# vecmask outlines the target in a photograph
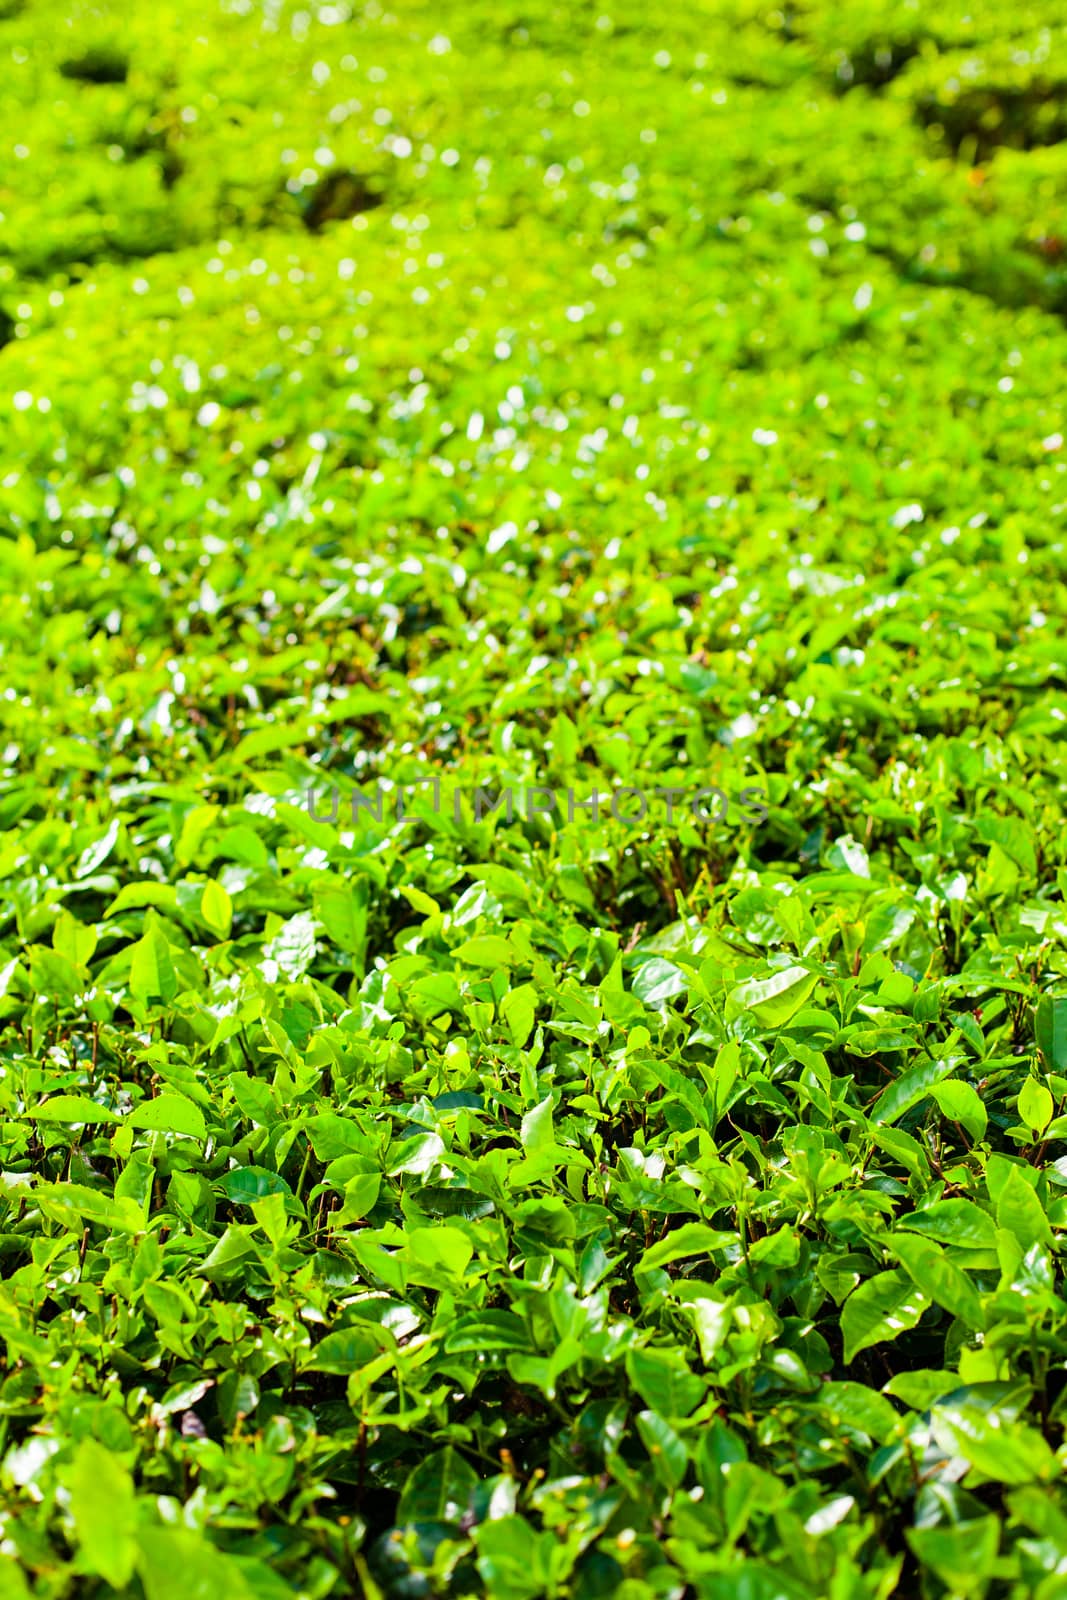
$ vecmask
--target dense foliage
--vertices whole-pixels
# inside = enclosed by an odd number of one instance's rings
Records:
[[[0,0],[0,405],[0,724],[0,1598],[461,1600],[875,1600],[897,1596],[1066,1597],[1067,863],[1062,759],[1067,663],[1055,616],[1067,574],[1062,376],[1067,367],[1067,56],[1061,3],[727,0],[662,11],[639,2],[213,0]],[[689,801],[701,787],[729,797],[725,818]]]

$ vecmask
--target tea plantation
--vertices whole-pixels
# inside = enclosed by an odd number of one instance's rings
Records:
[[[0,0],[0,1600],[539,1600],[1063,1600],[1067,1595],[1067,767],[1067,443],[1067,23],[1060,0],[703,0],[675,10],[629,0]]]

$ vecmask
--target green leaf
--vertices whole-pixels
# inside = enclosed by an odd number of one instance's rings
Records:
[[[1067,996],[1044,995],[1038,1003],[1035,1016],[1035,1036],[1037,1045],[1047,1070],[1062,1074],[1067,1072]]]
[[[928,1058],[901,1074],[883,1093],[871,1118],[871,1123],[877,1126],[891,1125],[913,1106],[932,1093],[936,1086],[954,1071],[957,1063],[954,1058]]]
[[[370,1323],[363,1323],[329,1333],[317,1343],[304,1370],[344,1375],[360,1370],[379,1355],[383,1350],[395,1348],[395,1342],[386,1329]]]
[[[894,1270],[883,1272],[860,1284],[846,1300],[841,1316],[845,1363],[849,1365],[858,1353],[880,1343],[889,1342],[916,1325],[931,1301],[904,1272]]]
[[[528,1155],[535,1155],[552,1147],[554,1142],[553,1113],[552,1095],[549,1095],[523,1116],[521,1128],[521,1146]]]
[[[289,1195],[291,1191],[289,1184],[282,1176],[271,1170],[253,1166],[233,1168],[219,1180],[219,1187],[226,1198],[235,1204],[251,1205],[264,1197],[274,1194]]]
[[[883,1443],[899,1430],[902,1418],[886,1398],[864,1384],[846,1381],[825,1383],[820,1389],[814,1403],[832,1418],[850,1428],[865,1433],[878,1442]]]
[[[141,1206],[129,1198],[115,1200],[97,1190],[75,1183],[38,1184],[34,1191],[34,1199],[44,1214],[67,1229],[79,1230],[87,1224],[98,1224],[112,1232],[135,1233],[143,1230],[144,1222]]]
[[[308,1137],[316,1157],[320,1161],[330,1161],[348,1154],[366,1154],[369,1147],[367,1138],[355,1120],[342,1117],[333,1112],[322,1112],[310,1117],[305,1124]]]
[[[430,1184],[421,1186],[418,1192],[418,1203],[421,1210],[429,1215],[438,1217],[457,1216],[472,1219],[491,1214],[495,1208],[493,1200],[470,1189],[449,1185]]]
[[[314,919],[309,912],[301,912],[287,920],[278,931],[264,946],[263,954],[266,959],[275,962],[282,977],[294,982],[305,974],[315,959],[316,947]]]
[[[55,1095],[23,1114],[34,1121],[61,1123],[71,1125],[83,1125],[120,1122],[120,1117],[115,1112],[84,1095],[68,1093]]]
[[[361,957],[365,948],[369,901],[366,886],[361,883],[327,890],[317,895],[315,901],[316,912],[331,940],[342,950],[351,955]]]
[[[376,1206],[380,1195],[382,1178],[380,1173],[364,1173],[352,1176],[344,1185],[343,1196],[343,1205],[337,1220],[339,1226],[364,1217]]]
[[[103,913],[106,919],[128,910],[151,907],[166,912],[175,912],[178,902],[178,894],[174,885],[149,882],[127,883]]]
[[[91,1438],[84,1438],[78,1447],[67,1478],[70,1495],[70,1511],[79,1547],[79,1564],[85,1572],[104,1578],[115,1589],[124,1589],[131,1580],[137,1555],[136,1531],[138,1519],[134,1487],[129,1473],[113,1453]]]
[[[251,1225],[231,1225],[226,1228],[204,1260],[200,1264],[199,1271],[210,1278],[224,1279],[244,1270],[249,1256],[258,1256],[261,1248]]]
[[[142,1130],[159,1131],[182,1135],[202,1141],[207,1137],[206,1123],[202,1112],[196,1104],[182,1095],[165,1093],[134,1108],[125,1119],[128,1125]]]
[[[736,1244],[738,1237],[735,1233],[717,1230],[700,1223],[686,1223],[668,1233],[664,1239],[645,1250],[637,1264],[638,1270],[645,1271],[663,1267],[678,1260],[695,1255],[708,1256],[712,1252]]]
[[[680,1353],[647,1348],[628,1350],[626,1357],[627,1376],[648,1407],[666,1419],[686,1417],[705,1396],[706,1383],[691,1372]]]
[[[520,1048],[526,1044],[534,1024],[537,1008],[537,992],[534,985],[530,984],[509,990],[502,1000],[500,1007],[512,1044]]]
[[[86,969],[96,949],[98,940],[95,929],[79,923],[67,910],[62,909],[52,930],[52,945],[77,971]]]
[[[1051,1243],[1052,1231],[1047,1218],[1035,1191],[1016,1167],[1012,1166],[1001,1189],[997,1205],[997,1225],[1015,1237],[1025,1250],[1037,1243]]]
[[[912,1550],[922,1565],[930,1568],[954,1594],[984,1594],[998,1554],[1000,1535],[998,1519],[991,1515],[956,1523],[906,1529],[906,1537]]]
[[[493,969],[501,968],[506,969],[516,964],[518,957],[508,940],[497,935],[481,935],[472,938],[459,945],[453,952],[455,959],[471,965]]]
[[[405,1252],[409,1266],[409,1272],[416,1281],[434,1283],[441,1278],[445,1280],[462,1279],[473,1254],[473,1247],[469,1238],[458,1229],[442,1224],[429,1227],[408,1229],[405,1238]]]
[[[0,1555],[0,1600],[34,1600],[21,1571],[12,1559],[5,1555]]]
[[[146,1600],[217,1600],[225,1594],[227,1600],[282,1600],[283,1591],[261,1589],[258,1583],[253,1587],[245,1576],[246,1567],[218,1551],[203,1534],[182,1528],[145,1527],[140,1530],[138,1568],[145,1590]],[[253,1573],[260,1566],[254,1562]]]
[[[545,1592],[547,1575],[546,1553],[542,1543],[543,1539],[555,1540],[552,1534],[539,1536],[521,1516],[509,1515],[482,1523],[477,1530],[478,1570],[489,1594],[496,1600],[532,1600]]]
[[[205,884],[200,905],[200,915],[211,931],[217,934],[221,940],[229,937],[231,927],[233,910],[229,893],[216,881],[212,880]]]
[[[1049,1479],[1060,1474],[1056,1458],[1037,1428],[1027,1426],[995,1408],[981,1409],[971,1405],[944,1400],[930,1410],[934,1433],[949,1452],[959,1455],[986,1479],[1014,1485]]]
[[[906,1405],[916,1411],[927,1411],[931,1404],[959,1388],[959,1378],[957,1374],[942,1370],[918,1368],[895,1374],[884,1386],[884,1391],[903,1400]]]
[[[158,926],[153,925],[145,935],[133,946],[130,968],[130,990],[135,997],[150,1004],[168,1005],[178,992],[178,982],[167,940]]]
[[[944,1116],[960,1124],[972,1139],[978,1141],[984,1139],[988,1123],[988,1113],[977,1091],[969,1084],[954,1079],[933,1086],[929,1092]]]
[[[450,1353],[472,1351],[507,1350],[530,1351],[532,1347],[529,1334],[523,1321],[515,1312],[506,1310],[485,1310],[462,1317],[448,1332],[445,1339],[445,1349]]]
[[[255,1378],[249,1374],[231,1370],[223,1374],[217,1386],[217,1395],[219,1412],[228,1427],[234,1428],[241,1419],[255,1412],[260,1400],[260,1390]]]
[[[805,1004],[818,984],[818,975],[798,966],[789,966],[762,980],[750,979],[731,990],[726,1004],[726,1018],[728,1022],[748,1010],[764,1028],[775,1029],[783,1027]]]
[[[35,993],[51,996],[70,1005],[84,985],[77,970],[66,956],[58,951],[41,946],[33,946],[30,951],[30,982]]]
[[[679,1436],[664,1419],[650,1409],[636,1413],[635,1421],[639,1435],[651,1460],[653,1471],[669,1492],[677,1489],[684,1479],[688,1465],[688,1456],[686,1448]]]
[[[1031,1077],[1026,1080],[1018,1096],[1018,1113],[1023,1122],[1036,1133],[1041,1133],[1048,1125],[1052,1119],[1054,1108],[1053,1097],[1047,1087]]]
[[[708,1128],[712,1127],[712,1110],[707,1097],[690,1078],[664,1061],[641,1055],[641,1069],[652,1075],[674,1099],[684,1105],[697,1126]]]
[[[994,1219],[972,1202],[962,1198],[935,1201],[918,1211],[903,1215],[898,1220],[897,1226],[937,1240],[943,1244],[975,1249],[996,1249],[996,1225]]]
[[[457,1451],[449,1446],[427,1456],[414,1467],[405,1481],[396,1513],[396,1524],[434,1522],[456,1524],[467,1510],[479,1483],[477,1475]]]
[[[902,1230],[891,1239],[891,1248],[923,1295],[975,1328],[984,1328],[984,1316],[978,1293],[962,1269],[956,1265],[932,1239],[916,1237]]]
[[[637,969],[632,981],[632,990],[646,1005],[656,1007],[671,999],[687,992],[689,981],[684,971],[674,964],[658,957],[646,961]]]

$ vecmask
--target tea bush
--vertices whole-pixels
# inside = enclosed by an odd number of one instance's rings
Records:
[[[0,0],[4,164],[0,184],[0,571],[0,1253],[0,1597],[209,1597],[796,1600],[1066,1595],[1067,1073],[1064,581],[1065,162],[1061,7],[719,0],[670,15],[636,4],[192,1],[187,6]]]

